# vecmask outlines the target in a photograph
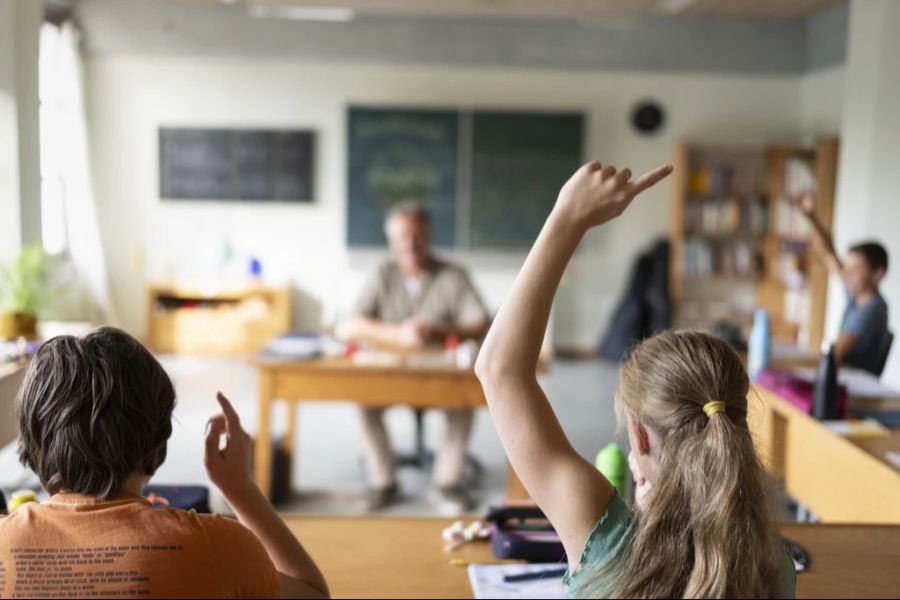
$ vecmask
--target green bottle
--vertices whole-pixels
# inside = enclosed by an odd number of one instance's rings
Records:
[[[628,470],[627,463],[627,459],[617,443],[612,442],[598,452],[595,461],[595,465],[600,472],[613,484],[620,496],[624,497],[625,493],[626,477]]]

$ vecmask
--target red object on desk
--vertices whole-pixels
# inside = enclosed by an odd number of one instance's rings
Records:
[[[445,342],[445,350],[455,351],[458,347],[460,342],[459,337],[455,334],[451,334],[446,337]]]
[[[813,383],[794,374],[767,366],[759,372],[756,380],[758,384],[777,394],[803,412],[810,414],[813,402]],[[848,397],[847,388],[842,385],[838,385],[838,411],[840,418],[845,418]]]

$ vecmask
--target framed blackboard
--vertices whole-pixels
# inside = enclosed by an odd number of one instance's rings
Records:
[[[383,220],[390,207],[399,201],[412,200],[424,205],[432,214],[432,239],[436,245],[453,246],[456,240],[456,225],[458,129],[458,114],[454,111],[350,107],[348,122],[348,222],[347,237],[349,246],[365,246],[384,245]]]
[[[239,129],[159,128],[159,173],[160,197],[165,200],[220,200],[309,202],[313,201],[314,132],[303,130],[261,130]]]
[[[561,186],[582,163],[582,137],[584,122],[582,115],[577,113],[553,113],[476,111],[473,116],[472,141],[471,201],[469,238],[471,246],[481,248],[515,248],[530,247],[553,207]]]
[[[582,163],[584,116],[576,112],[473,111],[359,107],[351,106],[348,112],[348,203],[347,220],[348,244],[352,247],[384,245],[383,218],[390,206],[402,200],[417,200],[432,214],[432,236],[436,245],[496,249],[529,248],[551,210],[561,186]]]

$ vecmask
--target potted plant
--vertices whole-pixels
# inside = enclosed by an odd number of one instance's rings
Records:
[[[48,279],[48,257],[40,244],[29,244],[24,247],[19,255],[8,264],[0,266],[0,338],[12,339],[20,337],[33,338],[37,336],[37,319],[39,313],[49,300]]]

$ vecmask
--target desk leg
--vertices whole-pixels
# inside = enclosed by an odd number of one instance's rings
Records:
[[[284,453],[288,457],[286,473],[284,473],[287,493],[292,495],[293,491],[292,482],[293,464],[296,459],[296,432],[297,410],[298,402],[294,400],[288,400],[288,404],[287,425],[284,442]]]
[[[254,452],[254,477],[259,488],[267,499],[271,498],[272,449],[270,423],[271,406],[274,399],[274,373],[263,368],[259,370],[258,427]]]

